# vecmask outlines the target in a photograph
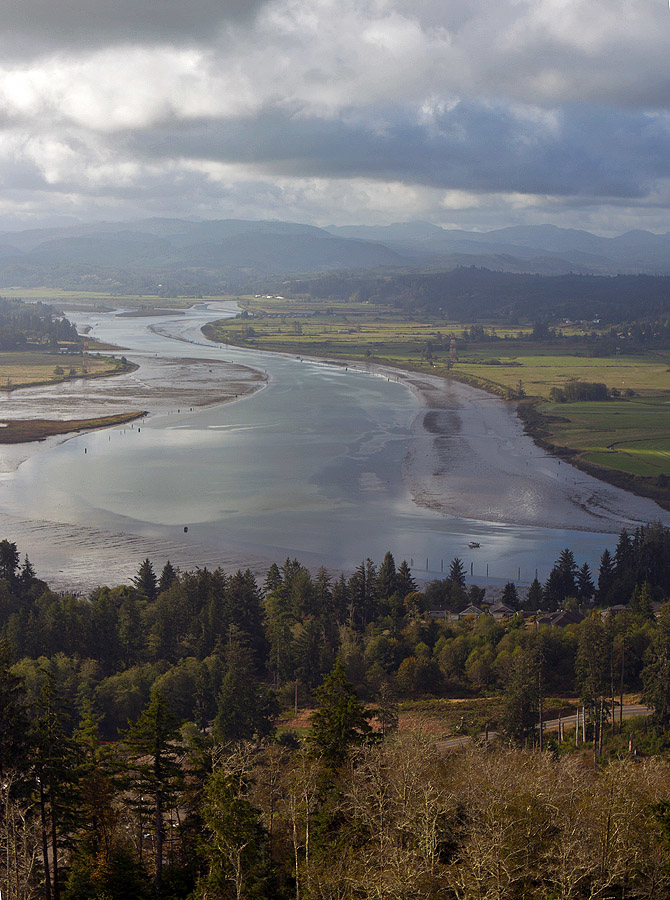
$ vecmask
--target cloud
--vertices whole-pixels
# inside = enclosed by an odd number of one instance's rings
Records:
[[[66,0],[62,3],[51,0],[1,0],[2,35],[0,45],[7,56],[14,57],[64,50],[71,51],[119,44],[148,45],[165,43],[178,44],[208,40],[228,24],[251,21],[266,0],[172,0]]]
[[[667,196],[670,89],[670,56],[667,52],[668,8],[658,0],[497,0],[196,0],[188,6],[175,0],[122,0],[116,4],[80,0],[59,4],[35,0],[1,0],[4,37],[0,38],[0,181],[6,191],[23,192],[20,209],[34,208],[24,199],[32,188],[39,203],[73,205],[137,209],[139,202],[177,214],[216,214],[235,203],[249,216],[255,203],[261,216],[270,208],[281,218],[282,202],[293,217],[340,221],[350,210],[394,218],[449,214],[500,215],[506,201],[510,214],[584,215],[585,205],[614,205],[636,217],[647,201],[657,216]]]

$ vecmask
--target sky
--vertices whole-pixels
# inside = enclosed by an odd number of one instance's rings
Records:
[[[636,228],[670,232],[670,11],[667,0],[188,0],[0,0],[0,228],[7,230],[49,224],[159,216],[270,219],[326,224],[377,224],[423,219],[448,227],[487,230],[508,225],[550,223],[612,235]]]

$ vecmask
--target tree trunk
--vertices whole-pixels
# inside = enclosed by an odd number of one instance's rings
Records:
[[[52,855],[53,893],[54,900],[59,900],[59,893],[58,860],[57,838],[56,827],[56,813],[53,800],[52,798],[51,805],[51,833]]]
[[[620,689],[619,722],[619,733],[620,735],[623,728],[623,684],[624,664],[624,660],[626,653],[626,646],[622,640],[621,647],[621,680]]]
[[[159,789],[156,796],[155,805],[155,820],[156,842],[155,867],[155,881],[154,879],[156,897],[160,895],[162,876],[163,844],[163,807],[161,794]]]
[[[40,777],[39,782],[41,827],[43,862],[45,882],[45,900],[51,900],[51,882],[48,850],[47,827],[46,804],[45,800],[43,783]]]

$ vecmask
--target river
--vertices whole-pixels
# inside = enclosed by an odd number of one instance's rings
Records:
[[[32,451],[16,469],[6,464],[0,489],[5,533],[28,555],[42,577],[58,586],[84,589],[98,582],[114,583],[129,579],[147,554],[159,570],[168,557],[177,566],[249,567],[260,575],[271,562],[294,556],[308,566],[350,571],[368,556],[378,562],[389,549],[398,561],[406,558],[418,578],[440,577],[454,556],[460,556],[476,582],[530,581],[537,571],[543,579],[564,546],[573,547],[579,563],[588,562],[595,570],[605,545],[611,548],[616,538],[597,529],[551,528],[451,515],[418,505],[407,464],[421,439],[416,426],[425,413],[415,394],[389,374],[383,377],[350,367],[210,344],[199,332],[203,322],[235,313],[233,304],[199,305],[182,315],[140,318],[72,311],[67,316],[102,340],[123,348],[124,354],[141,367],[132,377],[139,384],[161,365],[186,359],[248,365],[267,374],[267,386],[242,401],[202,408],[166,403],[137,425],[82,434]],[[15,392],[14,403],[42,413],[72,393],[113,396],[120,379],[105,379],[106,384],[80,381],[78,386]],[[510,457],[544,472],[545,480],[560,477],[526,437],[524,455],[516,447]]]

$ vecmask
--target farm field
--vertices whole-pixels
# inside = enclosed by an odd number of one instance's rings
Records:
[[[554,443],[578,450],[585,461],[600,466],[605,466],[637,476],[647,477],[670,476],[670,397],[649,397],[599,403],[543,404],[539,409],[551,416],[559,417],[559,421],[552,421],[551,428]]]
[[[589,345],[577,326],[566,327],[558,340],[541,342],[529,340],[529,327],[510,328],[493,324],[482,327],[487,339],[472,341],[468,325],[403,318],[398,312],[360,303],[287,301],[265,298],[242,298],[248,315],[210,325],[205,332],[216,340],[292,354],[349,359],[367,359],[447,377],[453,377],[511,399],[532,398],[541,417],[541,436],[545,443],[572,452],[571,461],[586,464],[606,478],[608,470],[648,482],[644,493],[664,491],[664,479],[670,476],[670,350],[627,353],[625,345],[605,356],[589,355]],[[563,387],[572,380],[602,383],[621,397],[604,402],[551,403],[551,389]],[[458,361],[449,362],[450,334],[455,334]],[[626,486],[634,491],[642,486],[629,480]],[[537,433],[539,422],[529,431]]]
[[[22,352],[9,351],[0,353],[0,389],[5,391],[38,384],[55,383],[74,377],[99,377],[116,373],[124,370],[124,365],[119,359],[101,356],[60,355],[56,353],[34,351]]]

